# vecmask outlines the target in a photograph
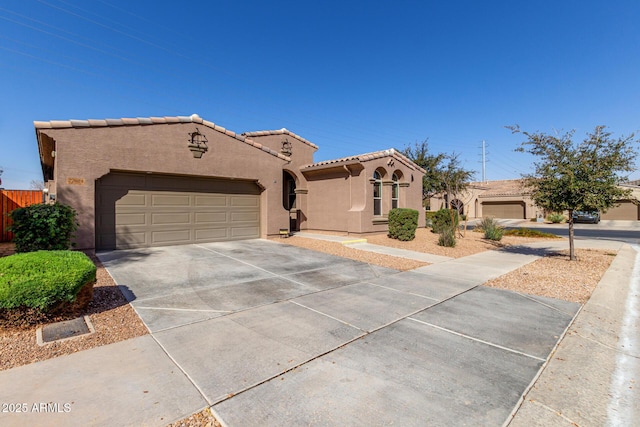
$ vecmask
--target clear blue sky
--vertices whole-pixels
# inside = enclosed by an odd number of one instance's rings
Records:
[[[395,147],[399,149],[427,138],[432,152],[459,152],[466,168],[478,171],[475,179],[481,179],[480,148],[483,138],[488,143],[487,179],[513,179],[530,170],[531,157],[512,151],[523,140],[503,127],[514,123],[529,131],[575,130],[580,139],[598,124],[608,125],[617,137],[640,130],[640,2],[631,0],[507,1],[272,1],[52,0],[3,0],[0,4],[0,162],[4,189],[28,188],[30,181],[42,179],[32,121],[187,115],[195,114],[237,132],[286,128],[321,146],[315,161]]]

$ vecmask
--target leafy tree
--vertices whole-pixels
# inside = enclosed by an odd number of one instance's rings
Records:
[[[441,165],[447,155],[441,153],[434,155],[430,154],[428,148],[428,138],[420,143],[416,143],[412,146],[406,146],[401,152],[419,166],[425,169],[426,173],[423,179],[423,200],[427,205],[430,198],[434,195],[443,191],[441,176],[440,177]]]
[[[428,139],[412,146],[408,146],[401,152],[424,169],[426,173],[423,179],[423,203],[428,204],[431,197],[439,193],[444,194],[447,202],[447,209],[451,218],[449,224],[456,224],[438,229],[441,236],[441,241],[445,242],[447,246],[455,246],[455,232],[457,224],[457,220],[464,206],[459,199],[466,190],[475,172],[463,168],[460,163],[458,154],[454,153],[449,155],[441,153],[434,155],[428,152]]]
[[[423,179],[423,200],[427,200],[436,194],[441,193],[446,194],[449,202],[455,199],[467,189],[468,185],[474,174],[474,172],[463,168],[460,164],[459,158],[459,154],[453,153],[449,155],[444,153],[430,154],[428,148],[428,138],[420,143],[416,143],[412,146],[406,146],[401,152],[419,166],[425,169],[426,173]]]
[[[461,165],[459,159],[459,154],[453,153],[450,155],[445,156],[446,162],[440,169],[438,173],[442,187],[442,192],[445,193],[447,202],[449,204],[448,208],[457,208],[459,215],[464,205],[460,204],[452,205],[452,202],[459,199],[463,193],[467,190],[470,182],[474,175],[473,171],[464,169]]]
[[[537,205],[547,210],[558,212],[568,211],[570,259],[575,261],[573,211],[591,211],[596,210],[605,211],[616,204],[620,199],[631,198],[631,190],[623,188],[617,185],[629,178],[624,174],[634,170],[634,161],[637,154],[632,144],[638,142],[633,135],[614,139],[604,126],[598,126],[580,143],[573,143],[574,130],[561,135],[550,135],[539,132],[531,133],[523,131],[517,126],[509,126],[512,133],[520,133],[527,138],[516,151],[529,153],[540,158],[534,163],[535,173],[523,175],[524,187],[531,191],[531,196]]]

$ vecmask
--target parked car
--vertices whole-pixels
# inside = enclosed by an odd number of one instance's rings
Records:
[[[588,223],[598,224],[600,221],[600,215],[598,211],[573,211],[573,222],[575,223],[579,222]]]

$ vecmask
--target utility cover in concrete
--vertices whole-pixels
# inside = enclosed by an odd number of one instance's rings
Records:
[[[42,327],[42,341],[46,343],[77,336],[90,333],[90,330],[83,316],[75,319],[71,320],[53,323]]]

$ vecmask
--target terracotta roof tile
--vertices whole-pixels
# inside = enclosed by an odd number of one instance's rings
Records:
[[[386,157],[392,157],[411,169],[419,171],[424,174],[426,171],[417,165],[408,158],[396,150],[392,148],[390,149],[367,153],[330,160],[319,162],[303,167],[302,170],[324,166],[330,166],[353,161],[364,162]]]
[[[482,182],[473,182],[469,184],[474,188],[484,190],[480,197],[514,195],[519,195],[523,194],[523,181],[519,179],[513,179],[511,180],[501,180]]]
[[[252,146],[279,158],[288,161],[292,160],[288,157],[283,155],[248,138],[248,134],[239,135],[232,131],[228,130],[209,121],[204,120],[195,114],[191,116],[163,117],[147,117],[112,119],[100,119],[57,121],[33,121],[35,130],[73,128],[110,127],[148,125],[157,124],[194,123],[201,124],[214,130],[225,134],[237,140]],[[289,133],[299,139],[295,134]]]
[[[316,149],[320,148],[315,144],[288,130],[285,128],[278,130],[265,130],[261,131],[245,132],[241,134],[249,137],[256,136],[281,135],[289,135]]]

